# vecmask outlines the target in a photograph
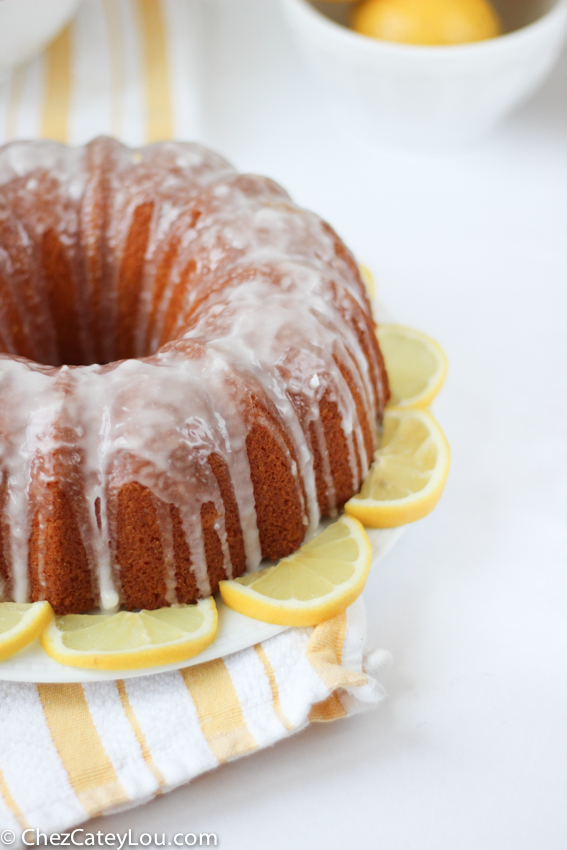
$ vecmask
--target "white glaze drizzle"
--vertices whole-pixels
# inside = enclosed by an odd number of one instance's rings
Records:
[[[78,510],[81,535],[103,609],[112,611],[120,603],[120,581],[115,546],[114,493],[132,480],[152,490],[161,533],[167,602],[177,601],[171,505],[178,509],[200,595],[210,594],[201,520],[201,506],[212,501],[218,514],[215,523],[227,576],[232,574],[223,500],[208,458],[216,453],[228,468],[238,507],[248,570],[259,566],[261,553],[250,468],[246,448],[252,397],[264,397],[268,413],[265,423],[288,461],[309,536],[320,521],[310,429],[313,423],[326,491],[328,513],[336,514],[336,492],[318,408],[325,394],[338,406],[355,490],[369,466],[353,395],[334,358],[345,365],[364,403],[372,428],[383,405],[383,387],[375,379],[349,316],[352,306],[368,316],[368,307],[359,283],[345,259],[337,254],[333,237],[314,214],[296,208],[282,189],[263,177],[238,177],[223,159],[196,145],[169,143],[133,151],[103,138],[89,148],[110,188],[104,236],[107,265],[104,353],[111,359],[116,348],[121,264],[133,216],[142,203],[153,203],[132,346],[137,358],[104,365],[54,368],[9,355],[0,355],[0,401],[9,400],[7,410],[0,414],[0,461],[7,484],[6,515],[10,530],[8,558],[12,573],[12,593],[17,602],[28,599],[28,548],[32,506],[30,489],[56,479],[52,460],[59,448],[73,448],[76,483],[81,489],[85,509]],[[99,178],[85,166],[86,152],[50,143],[16,143],[0,149],[0,216],[29,212],[49,172],[52,209],[39,213],[18,237],[31,258],[46,227],[55,227],[74,269],[80,261],[80,224],[92,199],[85,187]],[[78,338],[86,358],[92,358],[91,284],[77,272],[74,278],[80,312]],[[39,338],[45,357],[53,360],[54,319],[49,315],[36,333],[31,303],[19,307],[25,336]],[[170,300],[177,296],[190,260],[194,264],[196,285],[185,286],[175,329],[165,328]],[[155,282],[165,250],[175,238],[179,244],[162,292],[156,295]],[[14,281],[13,247],[0,245],[0,275]],[[7,351],[18,354],[7,322],[0,312],[0,331]],[[41,279],[36,274],[33,307],[42,304]],[[285,423],[286,442],[276,422]]]

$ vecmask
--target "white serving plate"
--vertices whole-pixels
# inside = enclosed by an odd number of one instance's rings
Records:
[[[19,682],[46,683],[78,683],[133,678],[176,670],[220,658],[256,644],[286,630],[288,627],[272,625],[246,617],[226,607],[217,596],[219,623],[217,636],[214,642],[196,657],[180,662],[138,670],[110,671],[85,670],[61,665],[46,654],[37,640],[22,651],[0,663],[0,680]],[[367,529],[373,550],[372,567],[376,564],[400,538],[403,528],[378,530]]]

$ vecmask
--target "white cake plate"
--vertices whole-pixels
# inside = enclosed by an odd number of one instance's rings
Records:
[[[214,642],[196,657],[176,663],[137,670],[113,671],[87,670],[61,665],[46,654],[37,640],[20,652],[0,663],[0,680],[19,682],[46,683],[76,683],[123,679],[151,675],[180,669],[223,657],[256,644],[286,630],[288,627],[268,624],[242,615],[226,607],[217,596],[219,623],[217,636]],[[401,535],[403,528],[367,531],[373,547],[373,566],[389,551]]]

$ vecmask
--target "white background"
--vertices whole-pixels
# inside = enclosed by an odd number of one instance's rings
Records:
[[[348,127],[341,127],[311,82],[291,44],[275,0],[207,0],[204,142],[224,153],[239,169],[268,174],[283,184],[299,202],[326,217],[378,279],[380,296],[401,322],[426,330],[441,342],[450,359],[450,374],[435,410],[452,446],[453,462],[446,493],[434,514],[408,529],[401,542],[370,577],[365,594],[369,619],[369,644],[391,650],[395,664],[383,677],[390,700],[377,711],[333,724],[315,726],[276,747],[225,766],[141,808],[89,823],[92,830],[148,832],[215,832],[225,850],[377,848],[391,850],[566,850],[567,836],[567,54],[539,94],[492,137],[470,149],[440,154],[399,154],[366,148]]]

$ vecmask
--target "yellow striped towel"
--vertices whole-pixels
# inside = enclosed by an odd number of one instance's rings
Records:
[[[21,834],[25,828],[39,828],[44,832],[58,832],[103,813],[146,802],[158,793],[166,792],[223,763],[272,744],[305,727],[309,722],[335,720],[375,706],[383,697],[383,690],[373,676],[390,657],[384,652],[365,653],[365,611],[360,600],[346,612],[314,628],[291,629],[253,647],[218,660],[174,672],[125,680],[83,684],[27,684],[0,682],[0,828],[14,831],[17,840],[11,847],[22,847]]]
[[[128,144],[136,145],[171,138],[198,140],[201,136],[199,105],[199,52],[202,47],[200,20],[201,0],[83,0],[77,15],[44,52],[28,64],[13,71],[11,76],[0,88],[0,143],[15,138],[49,138],[80,145],[100,134],[113,135]]]

